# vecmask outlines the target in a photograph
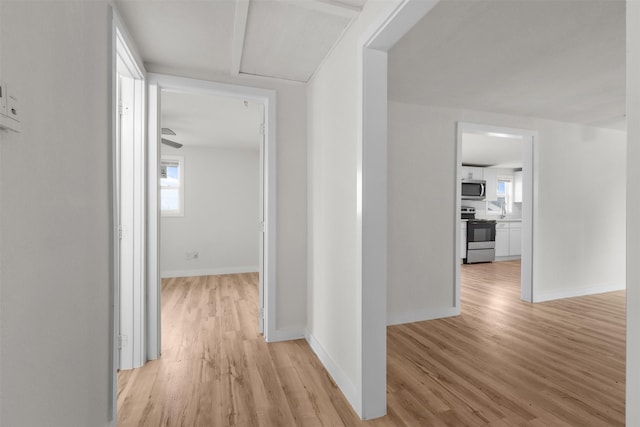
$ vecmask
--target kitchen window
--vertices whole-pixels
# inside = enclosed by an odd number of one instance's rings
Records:
[[[497,200],[487,202],[487,213],[495,215],[506,215],[512,213],[513,209],[513,185],[511,177],[498,177],[497,184]]]
[[[184,216],[184,158],[180,156],[170,156],[166,155],[161,157],[160,168],[160,182],[161,216]]]

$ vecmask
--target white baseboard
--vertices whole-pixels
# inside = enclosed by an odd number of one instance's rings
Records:
[[[256,272],[260,271],[258,266],[250,266],[246,267],[232,267],[214,268],[204,269],[182,270],[177,270],[161,271],[161,278],[189,277],[198,276],[218,275],[229,274],[235,274]]]
[[[268,342],[274,342],[294,340],[301,339],[305,338],[305,327],[298,327],[300,328],[295,328],[279,329],[269,333]]]
[[[460,309],[455,307],[451,307],[449,308],[433,308],[405,311],[401,313],[388,313],[387,318],[387,325],[389,326],[437,319],[456,316],[460,314]]]
[[[516,256],[507,256],[495,257],[494,261],[496,262],[505,261],[516,260],[520,260],[522,256],[518,255]]]
[[[609,292],[624,290],[626,289],[625,283],[621,285],[608,285],[584,288],[565,290],[546,292],[534,292],[533,299],[534,303],[554,300],[568,298],[592,295]]]
[[[343,394],[354,409],[357,414],[362,414],[362,409],[358,395],[356,386],[351,382],[349,378],[338,366],[315,338],[309,331],[305,331],[305,338],[309,345]]]

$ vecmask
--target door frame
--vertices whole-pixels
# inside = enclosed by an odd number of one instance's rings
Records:
[[[387,84],[388,52],[411,28],[437,4],[440,0],[397,0],[364,33],[358,42],[358,120],[356,221],[357,239],[356,251],[357,267],[357,330],[360,334],[356,350],[361,366],[356,380],[355,395],[347,397],[362,419],[371,419],[384,416],[386,412],[386,390],[387,280],[387,131],[388,109]]]
[[[161,321],[160,289],[161,283],[159,257],[160,212],[159,205],[159,167],[161,128],[160,118],[161,106],[161,94],[163,90],[189,94],[201,94],[230,97],[262,103],[264,107],[264,155],[263,164],[264,232],[263,271],[260,272],[259,301],[259,325],[263,325],[264,338],[268,342],[277,340],[276,331],[276,196],[276,92],[272,90],[240,85],[193,79],[153,73],[147,75],[148,87],[148,106],[149,110],[148,135],[148,235],[147,315],[148,333],[147,342],[149,359],[157,359],[161,353],[160,329]]]
[[[110,364],[111,368],[109,402],[109,415],[111,420],[117,420],[117,373],[120,368],[120,351],[119,347],[122,311],[123,307],[120,278],[120,222],[119,165],[119,102],[120,98],[118,79],[119,72],[126,68],[126,72],[133,81],[132,94],[132,140],[135,147],[131,152],[136,169],[132,182],[134,196],[139,197],[133,204],[133,226],[136,230],[130,230],[133,236],[133,273],[135,277],[133,285],[129,286],[128,293],[132,300],[123,306],[128,307],[126,315],[134,332],[129,340],[130,359],[140,366],[145,363],[145,333],[144,328],[146,275],[145,266],[145,222],[146,212],[145,197],[146,185],[145,178],[146,158],[145,154],[146,136],[146,70],[131,38],[116,10],[110,7],[111,19],[110,50],[111,128],[111,143],[110,152],[111,174],[110,184],[111,202],[111,226],[112,230],[110,242],[111,287],[110,303],[111,307],[110,332]]]
[[[116,38],[117,44],[117,93],[116,116],[117,126],[115,154],[116,232],[116,242],[115,249],[118,255],[116,273],[118,286],[116,290],[119,296],[119,316],[116,320],[117,332],[116,342],[118,350],[118,368],[127,370],[143,366],[146,361],[145,346],[144,316],[146,272],[145,265],[146,250],[145,246],[146,188],[146,168],[144,106],[145,102],[145,83],[144,76],[131,57],[118,32]]]
[[[456,134],[456,150],[455,219],[455,243],[454,247],[455,283],[454,305],[459,311],[460,307],[460,236],[461,218],[460,214],[461,200],[461,190],[459,182],[462,160],[462,133],[491,134],[498,134],[522,139],[523,169],[522,235],[521,272],[521,300],[528,302],[533,302],[535,293],[533,279],[533,247],[534,195],[534,148],[538,141],[538,131],[464,122],[458,122]]]

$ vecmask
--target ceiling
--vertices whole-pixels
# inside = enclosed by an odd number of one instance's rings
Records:
[[[177,75],[252,75],[298,82],[307,82],[349,25],[359,14],[366,0],[116,0],[116,7],[132,37],[148,71],[171,69]],[[186,146],[211,146],[221,148],[258,149],[261,106],[250,102],[247,108],[241,100],[218,97],[162,92],[162,127],[172,128],[177,136],[164,136]]]
[[[521,115],[621,129],[625,130],[625,3],[621,0],[581,1],[541,0],[521,1],[442,0],[389,53],[389,98],[394,101]],[[300,82],[308,81],[347,27],[358,15],[366,0],[115,0],[117,8],[133,38],[148,70],[171,69],[177,74],[202,74],[254,75]],[[201,145],[215,141],[224,145],[235,141],[241,147],[249,147],[248,129],[234,125],[253,110],[251,105],[247,112],[239,100],[178,98],[187,96],[167,93],[163,103],[163,126],[173,128],[178,135],[172,138],[187,145]],[[227,117],[216,125],[214,118]],[[229,131],[221,131],[222,125],[229,125]]]
[[[237,98],[197,94],[179,93],[163,90],[161,100],[161,127],[173,129],[175,136],[166,135],[163,137],[179,143],[187,147],[209,147],[227,149],[241,149],[258,150],[261,139],[262,104]]]
[[[199,73],[242,75],[256,75],[306,83],[353,19],[357,17],[366,0],[171,0],[163,1],[141,0],[116,0],[116,7],[136,44],[147,69],[152,71],[157,68],[170,69],[186,74]]]
[[[586,1],[478,1],[442,0],[389,52],[389,99],[418,104],[478,110],[535,117],[621,129],[625,129],[625,2],[616,0]]]
[[[462,163],[468,165],[513,169],[522,168],[523,158],[523,140],[515,138],[490,136],[489,135],[472,133],[463,133],[462,138]]]

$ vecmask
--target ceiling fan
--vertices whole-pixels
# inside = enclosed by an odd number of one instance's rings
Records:
[[[174,148],[180,148],[184,145],[182,144],[165,138],[161,138],[161,142],[166,145],[170,146]],[[162,128],[161,130],[161,134],[164,135],[176,135],[176,134],[172,129],[168,128]]]

